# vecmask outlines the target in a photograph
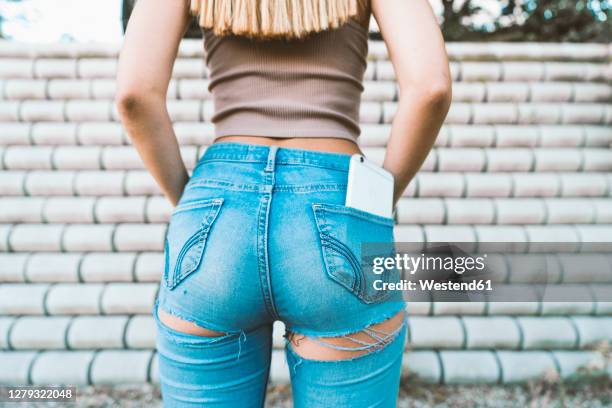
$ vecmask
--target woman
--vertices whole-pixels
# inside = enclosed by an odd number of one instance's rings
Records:
[[[359,267],[361,242],[393,242],[393,219],[344,206],[349,158],[359,152],[359,106],[368,49],[368,27],[371,14],[377,21],[398,79],[400,96],[383,165],[394,177],[394,206],[425,159],[448,111],[451,97],[449,66],[441,33],[427,0],[154,0],[138,0],[130,19],[118,66],[116,104],[125,127],[146,166],[174,207],[165,243],[165,268],[153,313],[158,327],[157,345],[162,394],[165,406],[263,406],[272,350],[272,323],[278,320],[286,324],[285,344],[295,407],[396,406],[407,321],[401,295],[372,290],[369,278]],[[195,14],[202,28],[214,110],[215,138],[189,177],[183,162],[166,107],[166,94],[179,43]],[[400,279],[390,272],[383,279]]]

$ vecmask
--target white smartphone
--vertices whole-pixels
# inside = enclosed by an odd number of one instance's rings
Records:
[[[345,204],[347,206],[385,217],[392,218],[394,186],[394,175],[377,164],[369,160],[360,154],[353,154],[350,159],[347,190]]]

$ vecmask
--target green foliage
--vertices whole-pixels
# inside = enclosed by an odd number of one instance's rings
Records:
[[[501,4],[501,15],[489,25],[478,25],[472,21],[474,16],[485,11],[476,5],[476,0],[442,0],[444,9],[442,27],[445,38],[452,41],[514,41],[561,42],[565,41],[578,42],[610,42],[612,18],[611,13],[611,4],[609,0],[498,0]]]

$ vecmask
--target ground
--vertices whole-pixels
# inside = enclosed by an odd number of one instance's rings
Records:
[[[405,408],[482,408],[487,407],[504,408],[508,407],[535,408],[593,408],[612,407],[612,382],[608,380],[599,380],[586,383],[533,382],[524,385],[506,386],[465,385],[459,386],[444,386],[423,384],[413,380],[406,380],[402,382],[398,407]],[[79,397],[77,407],[103,408],[108,407],[147,407],[162,407],[158,386],[144,385],[143,386],[83,387],[78,389]],[[290,386],[269,386],[266,408],[292,408]],[[13,407],[24,406],[31,407],[72,406],[76,405],[42,404],[5,404],[0,406]]]

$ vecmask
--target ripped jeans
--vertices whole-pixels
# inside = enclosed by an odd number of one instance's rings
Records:
[[[344,206],[350,155],[301,149],[232,142],[217,142],[209,147],[197,164],[178,204],[173,211],[165,240],[165,267],[153,313],[158,331],[157,344],[161,390],[165,407],[217,406],[228,407],[260,407],[264,405],[273,349],[272,326],[277,319],[285,324],[284,348],[290,374],[294,407],[396,407],[407,327],[405,311],[398,326],[390,330],[373,329],[374,325],[395,316],[406,307],[400,291],[375,289],[374,281],[395,282],[400,279],[397,269],[375,274],[367,268],[369,251],[364,242],[386,243],[393,250],[393,219]],[[356,357],[332,360],[303,357],[292,340],[296,336],[305,336],[334,350],[365,350]],[[157,315],[158,307],[169,314],[207,329],[222,332],[216,338],[181,332],[164,324]],[[342,345],[329,341],[329,337],[340,337],[352,344]]]

